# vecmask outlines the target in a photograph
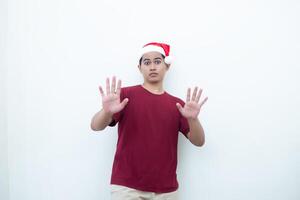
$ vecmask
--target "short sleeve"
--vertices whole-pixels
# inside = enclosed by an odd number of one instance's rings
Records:
[[[181,114],[180,112],[180,117],[179,124],[180,122],[179,126],[179,130],[188,140],[188,135],[186,134],[188,134],[190,130],[188,122],[186,118],[181,115]],[[182,106],[182,107],[184,106],[184,102],[182,101],[180,101],[180,103]]]
[[[116,113],[112,116],[112,120],[110,124],[107,126],[111,126],[112,127],[116,125],[121,119],[123,115],[124,111],[124,109],[120,111],[121,112]],[[120,97],[120,102],[122,102],[125,97],[125,92],[124,88],[121,88]]]

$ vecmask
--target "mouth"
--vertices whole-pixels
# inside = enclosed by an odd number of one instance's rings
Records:
[[[157,73],[150,73],[149,76],[157,76],[159,74]]]

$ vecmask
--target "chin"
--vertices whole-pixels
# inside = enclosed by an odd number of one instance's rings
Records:
[[[151,83],[157,83],[162,81],[159,79],[148,79],[148,82]]]

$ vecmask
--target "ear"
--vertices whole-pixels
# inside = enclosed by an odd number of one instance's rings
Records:
[[[169,70],[170,66],[170,64],[166,64],[166,70]]]
[[[140,72],[141,72],[141,66],[140,65],[136,66],[138,67]]]

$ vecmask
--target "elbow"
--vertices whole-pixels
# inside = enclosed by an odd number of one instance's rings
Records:
[[[203,142],[196,145],[196,146],[200,147],[204,146],[205,142]]]
[[[96,131],[100,131],[104,129],[100,127],[96,127],[92,122],[90,125],[91,130]]]
[[[93,126],[93,125],[92,123],[90,126],[91,130],[96,131],[98,130]]]
[[[202,142],[197,142],[193,143],[195,146],[200,147],[204,146],[205,142],[205,140],[200,141]]]

